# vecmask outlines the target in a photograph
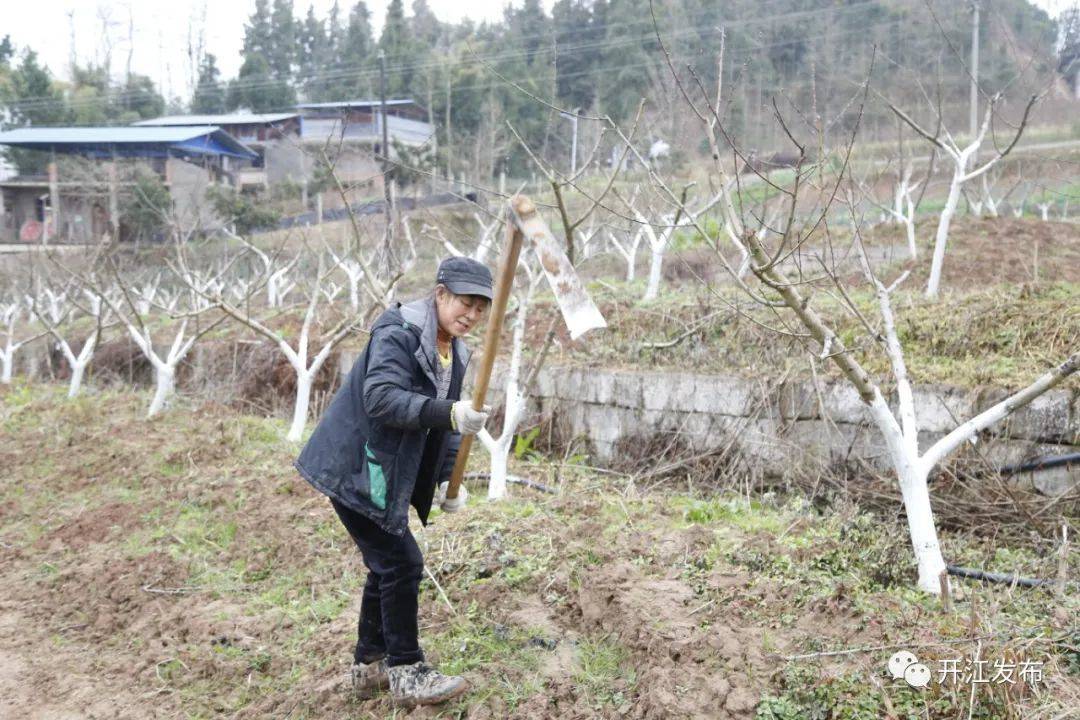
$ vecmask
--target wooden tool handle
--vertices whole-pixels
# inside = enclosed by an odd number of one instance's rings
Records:
[[[523,239],[516,218],[527,212],[536,212],[532,202],[521,196],[515,196],[510,203],[512,209],[507,218],[507,242],[502,255],[482,351],[482,357],[473,394],[473,409],[479,411],[483,407],[497,353],[505,312],[515,275]],[[453,471],[446,494],[447,499],[453,499],[457,496],[474,439],[474,435],[464,435],[461,439]]]

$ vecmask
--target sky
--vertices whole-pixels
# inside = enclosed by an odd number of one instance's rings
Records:
[[[110,54],[113,75],[122,76],[130,60],[132,72],[151,76],[167,97],[189,98],[193,78],[188,49],[202,26],[205,49],[216,56],[224,79],[234,77],[239,69],[244,25],[254,6],[254,0],[37,0],[19,2],[7,0],[0,27],[0,34],[10,34],[16,48],[31,47],[55,75],[68,80],[72,46],[81,65],[91,60],[101,62]],[[467,17],[477,22],[499,20],[507,4],[520,5],[522,0],[427,0],[438,19],[455,23]],[[388,0],[367,0],[377,37]],[[1077,0],[1034,0],[1035,4],[1055,16]],[[333,0],[310,0],[320,18],[325,18]],[[305,16],[309,0],[296,0],[296,15]],[[344,13],[354,3],[350,0],[339,0]],[[549,11],[554,0],[543,0],[544,7]],[[405,0],[407,14],[411,13],[411,0]]]

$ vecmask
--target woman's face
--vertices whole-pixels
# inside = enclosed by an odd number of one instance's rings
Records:
[[[481,322],[490,304],[489,299],[473,295],[455,295],[443,286],[438,286],[436,290],[436,301],[439,327],[453,337],[461,337],[472,331]]]

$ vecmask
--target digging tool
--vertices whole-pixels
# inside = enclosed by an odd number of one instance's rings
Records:
[[[606,327],[606,322],[586,291],[565,253],[530,199],[519,194],[510,199],[507,215],[507,240],[500,262],[491,312],[485,335],[482,358],[473,394],[473,408],[478,411],[482,409],[487,392],[502,330],[503,321],[523,242],[527,239],[536,253],[571,336],[575,340],[590,330]],[[465,434],[461,441],[452,475],[446,493],[447,498],[452,499],[457,497],[474,436]]]

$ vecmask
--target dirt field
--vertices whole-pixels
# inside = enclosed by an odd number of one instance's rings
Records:
[[[971,585],[960,589],[955,615],[944,615],[937,600],[915,593],[905,529],[893,518],[872,518],[841,504],[810,505],[769,496],[757,499],[666,486],[644,494],[624,477],[556,464],[520,464],[514,469],[558,488],[554,496],[514,487],[513,498],[497,505],[474,500],[466,511],[415,529],[440,590],[425,580],[421,600],[421,637],[432,659],[469,679],[472,691],[457,703],[407,715],[434,718],[655,718],[956,717],[968,710],[969,687],[932,686],[921,692],[889,677],[884,668],[891,649],[789,661],[782,656],[878,646],[903,647],[929,659],[971,654],[975,636],[983,657],[1021,656],[1044,662],[1043,683],[978,687],[973,717],[1056,717],[1080,700],[1075,593],[1057,601],[1047,592]],[[404,718],[383,697],[361,703],[349,697],[344,680],[350,657],[362,574],[358,558],[325,502],[289,466],[297,448],[283,441],[280,422],[246,417],[220,407],[178,407],[147,423],[143,395],[93,392],[69,402],[60,388],[38,385],[0,390],[0,587],[0,718]],[[946,534],[946,556],[960,563],[1039,576],[1054,573],[1053,547],[1005,547],[999,542]]]
[[[954,221],[951,227],[942,273],[942,288],[947,291],[977,289],[1000,284],[1063,283],[1080,283],[1080,225],[1070,222],[1007,218],[982,219],[962,217]],[[929,274],[937,218],[929,217],[917,224],[920,256],[908,284],[924,288]],[[903,229],[895,226],[881,225],[868,233],[868,242],[896,246],[895,263],[905,263],[906,245]]]

